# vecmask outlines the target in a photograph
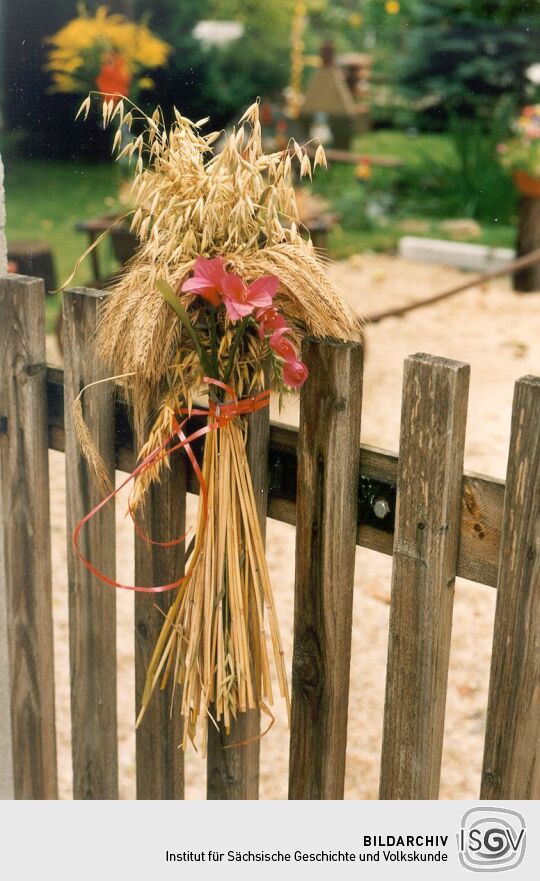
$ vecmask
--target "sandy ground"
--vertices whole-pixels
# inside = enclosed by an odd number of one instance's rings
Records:
[[[504,279],[402,317],[369,326],[362,429],[362,441],[395,450],[398,446],[402,367],[405,356],[420,351],[470,362],[471,378],[465,468],[504,478],[508,449],[513,382],[522,375],[540,372],[540,295],[514,295]],[[495,597],[494,589],[457,579],[441,787],[441,798],[462,799],[478,797]],[[346,786],[346,798],[376,799],[380,758],[388,625],[391,558],[358,548],[357,555]],[[333,266],[331,273],[355,308],[366,317],[394,305],[423,298],[460,280],[462,273],[442,267],[427,266],[383,256],[359,256]],[[60,792],[63,798],[71,797],[70,740],[64,466],[62,454],[50,452],[54,586],[55,642]],[[134,797],[133,597],[118,591],[118,616],[120,791],[122,799]],[[294,529],[270,520],[268,526],[268,556],[287,657],[290,665],[293,599]],[[261,798],[284,798],[287,791],[288,739],[283,707],[276,707],[277,722],[261,746]],[[118,573],[130,579],[132,548],[131,530],[120,509],[118,516]],[[203,760],[191,753],[186,756],[186,797],[204,798],[205,768]],[[297,418],[297,404],[291,403],[280,418],[293,424]]]

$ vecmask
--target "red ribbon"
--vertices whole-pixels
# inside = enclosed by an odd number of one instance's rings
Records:
[[[203,381],[208,385],[217,386],[224,390],[231,400],[223,403],[210,402],[208,410],[181,408],[179,412],[186,417],[180,424],[173,418],[173,433],[145,458],[125,480],[79,521],[74,530],[72,539],[75,550],[82,562],[93,575],[108,585],[125,590],[149,593],[159,593],[174,589],[190,578],[197,560],[193,558],[187,573],[177,580],[168,584],[156,586],[137,586],[127,585],[110,578],[98,569],[84,556],[79,546],[80,533],[85,524],[90,520],[103,508],[131,481],[146,471],[157,462],[181,449],[185,449],[199,483],[203,504],[204,514],[203,521],[205,529],[208,516],[208,490],[203,474],[191,447],[194,441],[213,431],[217,431],[238,417],[269,407],[270,391],[266,390],[253,396],[239,400],[231,387],[221,381],[205,376]],[[150,544],[166,548],[174,546],[185,540],[187,533],[172,541],[162,542],[151,539],[135,521],[133,511],[129,508],[137,533]],[[193,415],[208,417],[207,424],[186,437],[183,429]],[[167,449],[168,444],[177,436],[180,442]]]

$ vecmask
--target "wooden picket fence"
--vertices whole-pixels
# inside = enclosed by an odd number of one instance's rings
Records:
[[[296,525],[296,570],[289,798],[342,798],[344,788],[355,544],[394,556],[380,794],[383,799],[438,798],[455,575],[498,589],[481,792],[482,799],[540,798],[540,379],[528,376],[516,382],[507,483],[463,471],[469,365],[427,355],[413,355],[405,361],[399,455],[359,444],[362,394],[362,346],[312,341],[303,350],[311,375],[302,392],[299,430],[269,423],[266,412],[252,416],[248,451],[263,525],[267,516]],[[48,448],[66,452],[68,534],[99,498],[74,438],[71,403],[82,386],[103,376],[88,350],[106,293],[80,288],[64,295],[64,372],[46,366],[43,287],[41,281],[12,275],[0,283],[0,796],[37,799],[57,797],[48,468]],[[75,798],[118,798],[116,693],[115,590],[100,587],[77,561],[69,542],[68,555],[73,777]],[[168,799],[183,797],[183,768],[176,720],[169,720],[167,697],[154,699],[136,738],[137,798]],[[135,443],[127,414],[108,383],[87,392],[84,411],[110,471],[133,469]],[[207,784],[208,798],[257,798],[259,743],[223,751],[223,732],[213,732],[209,745]],[[182,532],[186,492],[197,490],[181,456],[160,488],[153,488],[145,514],[145,527],[162,540]],[[136,692],[140,696],[146,665],[162,621],[153,604],[167,609],[171,595],[135,595]],[[136,584],[162,583],[178,576],[183,562],[178,549],[156,550],[136,540],[135,556]],[[114,512],[111,505],[85,529],[83,550],[103,571],[115,572]],[[258,712],[242,715],[232,736],[233,742],[258,731]]]

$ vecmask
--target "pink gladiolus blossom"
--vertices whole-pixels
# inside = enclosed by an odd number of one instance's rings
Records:
[[[182,292],[194,292],[210,302],[213,306],[218,307],[222,301],[222,295],[227,274],[225,267],[223,258],[217,257],[210,259],[201,257],[197,257],[194,266],[194,272],[193,276],[184,282],[181,288]]]
[[[300,359],[290,360],[284,361],[283,368],[283,380],[289,387],[296,388],[301,387],[308,377],[308,368]]]
[[[266,333],[272,333],[277,330],[282,329],[287,329],[285,319],[274,306],[263,308],[256,311],[256,318],[259,323],[258,334],[262,340]]]
[[[270,337],[269,344],[276,353],[278,355],[285,360],[292,361],[297,359],[297,353],[292,343],[284,336],[289,329],[288,327],[283,327],[276,330]]]
[[[285,335],[290,328],[282,327],[276,330],[271,336],[269,342],[270,346],[283,361],[282,369],[284,382],[289,386],[294,388],[298,388],[306,381],[308,374],[308,369],[304,363],[300,360],[292,343]]]
[[[223,285],[223,300],[229,317],[233,322],[252,314],[254,310],[270,307],[279,286],[279,278],[275,276],[264,276],[247,285],[236,273],[231,273],[226,276]]]

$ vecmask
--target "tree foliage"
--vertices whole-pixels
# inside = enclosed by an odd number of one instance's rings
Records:
[[[464,116],[483,115],[488,119],[502,95],[512,95],[516,104],[526,99],[529,86],[525,74],[527,67],[540,59],[540,0],[484,0],[478,3],[471,0],[418,0],[415,6],[400,73],[401,84],[413,98],[431,98],[440,115],[446,118],[450,112]]]
[[[154,30],[173,44],[174,50],[168,68],[155,77],[160,101],[166,109],[174,104],[192,118],[210,115],[214,124],[225,124],[239,108],[249,105],[257,96],[268,96],[278,92],[288,83],[289,69],[290,37],[293,0],[276,0],[263,6],[256,0],[176,0],[154,0],[150,6],[143,0],[136,0],[136,13],[150,10],[149,23]],[[196,24],[203,20],[236,20],[244,24],[244,34],[240,39],[225,46],[203,46],[193,34]]]

